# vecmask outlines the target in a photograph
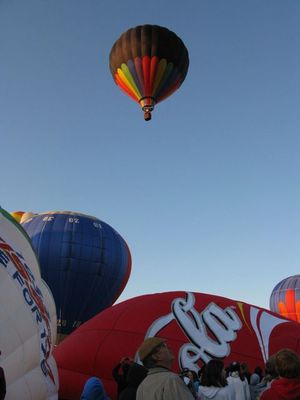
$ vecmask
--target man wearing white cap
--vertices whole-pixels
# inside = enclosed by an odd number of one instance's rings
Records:
[[[138,349],[138,355],[143,364],[149,371],[146,377],[139,386],[137,390],[136,400],[173,400],[177,399],[184,400],[194,400],[193,395],[180,377],[171,371],[171,367],[174,359],[174,356],[172,352],[168,347],[165,339],[157,337],[150,338],[147,338]]]

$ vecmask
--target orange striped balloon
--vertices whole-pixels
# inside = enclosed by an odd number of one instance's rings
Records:
[[[270,299],[270,311],[276,312],[285,317],[295,321],[300,322],[300,275],[294,275],[280,281],[275,287],[272,292]]]

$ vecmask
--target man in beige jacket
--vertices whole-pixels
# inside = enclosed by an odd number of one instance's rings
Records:
[[[171,367],[174,359],[174,355],[167,345],[165,339],[156,337],[152,337],[145,340],[138,350],[139,357],[143,364],[149,371],[147,376],[138,387],[137,391],[136,400],[195,400],[191,392],[180,377],[171,371]]]

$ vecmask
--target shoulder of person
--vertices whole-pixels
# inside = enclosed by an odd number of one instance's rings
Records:
[[[272,400],[272,392],[271,388],[269,389],[265,389],[267,390],[263,391],[259,398],[259,400]]]

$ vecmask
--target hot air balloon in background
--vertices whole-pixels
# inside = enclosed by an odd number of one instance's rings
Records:
[[[10,214],[15,220],[21,224],[24,221],[22,220],[28,219],[33,216],[36,214],[34,214],[29,212],[19,211],[13,211],[15,212],[11,212]]]
[[[270,299],[270,310],[295,321],[300,322],[300,275],[295,275],[286,278],[279,282],[274,288],[271,294]]]
[[[151,120],[151,112],[154,108],[155,104],[165,99],[178,89],[183,82],[187,74],[189,63],[188,51],[183,42],[176,34],[166,28],[155,25],[142,25],[130,29],[123,33],[113,46],[110,53],[109,62],[111,73],[116,83],[127,95],[140,104],[144,113],[144,120]]]
[[[59,370],[60,387],[59,394],[64,399],[78,399],[86,379],[92,376],[100,377],[111,399],[117,400],[117,388],[111,372],[123,356],[135,357],[138,348],[146,337],[158,336],[166,338],[175,356],[174,370],[178,372],[186,367],[196,372],[212,358],[222,359],[226,366],[233,361],[239,360],[247,363],[251,370],[258,366],[264,367],[265,361],[275,352],[284,347],[288,347],[300,354],[300,325],[262,308],[242,302],[219,296],[194,292],[179,291],[150,294],[136,297],[117,304],[105,310],[79,328],[55,348],[54,354]]]
[[[24,213],[23,211],[15,211],[10,213],[16,221],[20,223],[22,217]]]
[[[131,270],[131,257],[129,249],[123,238],[108,224],[94,217],[79,213],[65,211],[67,212],[50,212],[38,214],[28,214],[29,218],[21,221],[21,224],[28,234],[36,251],[40,264],[42,276],[49,286],[53,294],[56,304],[58,320],[58,335],[67,335],[83,323],[115,302],[123,290],[129,278]],[[60,340],[64,336],[58,336]]]
[[[15,221],[9,213],[0,208],[0,343],[1,357],[0,364],[4,369],[7,387],[7,391],[5,399],[10,400],[20,399],[25,400],[41,400],[48,399],[54,400],[58,398],[58,373],[55,361],[52,355],[52,351],[56,340],[56,312],[54,300],[49,288],[41,278],[40,271],[37,259],[28,236],[19,223]]]

